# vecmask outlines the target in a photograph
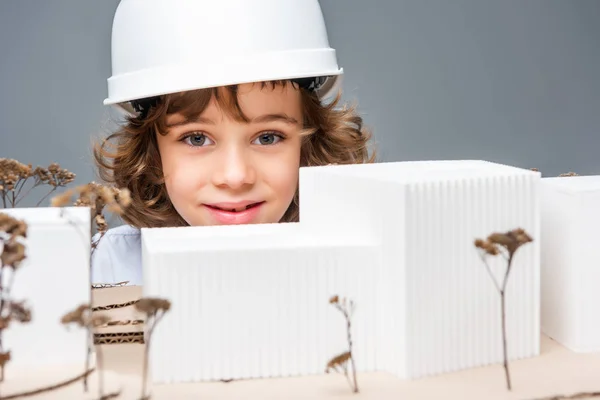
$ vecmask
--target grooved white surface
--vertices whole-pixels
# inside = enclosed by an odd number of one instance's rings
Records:
[[[142,229],[144,276],[143,295],[169,298],[174,303],[152,340],[151,351],[153,381],[159,383],[322,374],[327,360],[345,349],[345,326],[340,314],[327,301],[334,294],[352,297],[359,305],[354,320],[355,351],[358,371],[388,371],[400,377],[411,379],[499,362],[501,358],[500,299],[473,245],[474,239],[521,226],[536,239],[539,235],[539,173],[481,161],[426,161],[301,168],[300,173],[300,223],[238,226]],[[534,241],[518,251],[507,291],[507,317],[510,359],[539,355],[539,240]],[[499,261],[491,264],[500,277],[505,266]]]
[[[85,330],[77,327],[66,328],[60,321],[63,315],[81,304],[90,303],[90,208],[72,207],[64,208],[64,217],[60,216],[60,208],[28,208],[2,209],[1,212],[25,221],[28,225],[28,235],[26,243],[26,258],[16,272],[10,297],[18,301],[25,300],[32,312],[32,321],[26,324],[12,323],[8,329],[4,331],[2,340],[5,350],[10,350],[12,359],[6,367],[7,380],[11,379],[12,371],[34,368],[75,364],[83,366],[85,361],[87,344]],[[7,285],[10,277],[3,274],[3,283]]]
[[[600,176],[547,177],[542,179],[542,191],[543,197],[542,208],[542,329],[545,334],[572,350],[578,352],[593,352],[600,351],[600,316],[597,312],[600,301],[600,293],[597,286],[600,281],[600,249],[597,238],[598,227],[600,226]]]

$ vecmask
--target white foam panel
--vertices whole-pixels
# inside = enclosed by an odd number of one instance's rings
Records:
[[[60,321],[63,315],[81,304],[90,303],[90,263],[89,259],[90,245],[90,208],[71,207],[64,209],[64,215],[59,208],[21,208],[0,210],[18,219],[24,220],[28,225],[28,236],[25,243],[27,257],[16,271],[12,288],[11,297],[17,301],[25,300],[32,312],[32,321],[26,324],[14,323],[3,333],[3,346],[11,352],[11,360],[6,369],[9,380],[13,365],[16,369],[76,364],[83,366],[85,360],[87,343],[85,330],[78,328],[67,329]],[[5,275],[3,279],[4,285],[8,284],[9,276]]]
[[[578,352],[593,352],[600,351],[600,316],[597,312],[600,301],[600,293],[597,286],[600,281],[600,249],[597,238],[598,227],[600,226],[600,176],[548,177],[542,179],[542,317],[542,329],[545,334],[572,350]]]

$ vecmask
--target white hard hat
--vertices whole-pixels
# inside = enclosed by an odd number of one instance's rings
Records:
[[[177,92],[221,86],[273,80],[296,80],[304,86],[317,91],[321,98],[331,95],[343,70],[338,67],[336,53],[329,45],[324,19],[318,0],[121,0],[114,17],[112,32],[112,75],[108,80],[108,98],[104,100],[105,105],[120,105],[131,111],[129,102]]]

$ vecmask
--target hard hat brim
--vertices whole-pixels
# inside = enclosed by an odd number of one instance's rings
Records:
[[[335,50],[331,49],[319,49],[267,54],[263,54],[251,61],[247,58],[237,62],[230,60],[209,65],[185,65],[169,64],[134,72],[128,72],[114,75],[108,79],[109,96],[104,100],[104,105],[118,105],[132,114],[133,109],[128,102],[145,98],[193,90],[232,85],[265,81],[286,80],[326,76],[331,77],[319,90],[319,97],[326,98],[338,85],[339,78],[343,73],[343,69],[337,66]]]

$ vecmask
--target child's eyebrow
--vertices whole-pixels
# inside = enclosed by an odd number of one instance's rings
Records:
[[[274,114],[268,114],[262,115],[254,118],[249,122],[254,123],[279,122],[296,125],[299,124],[297,119],[286,114],[282,113],[278,113]],[[171,123],[167,123],[166,127],[171,128],[184,125],[191,123],[200,123],[212,125],[216,124],[213,120],[203,117],[197,117],[195,118],[187,118],[181,121]]]
[[[262,115],[251,120],[252,123],[261,123],[278,121],[290,124],[299,124],[298,120],[286,114],[268,114]]]

